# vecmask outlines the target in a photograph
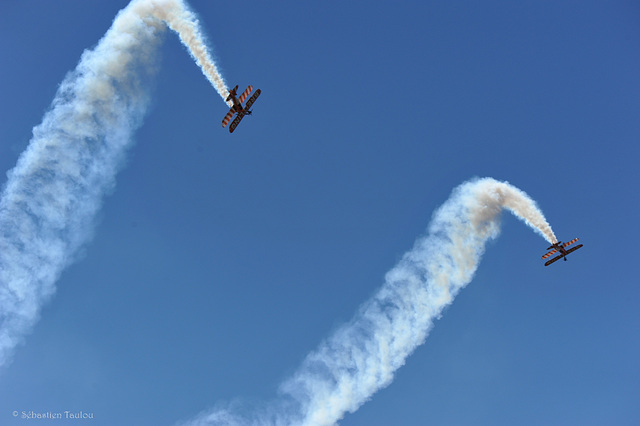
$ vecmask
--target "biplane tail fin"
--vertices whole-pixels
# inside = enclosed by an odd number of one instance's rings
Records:
[[[226,99],[226,102],[229,102],[235,95],[236,97],[236,92],[238,88],[238,85],[236,85],[233,89],[229,90],[229,93]]]

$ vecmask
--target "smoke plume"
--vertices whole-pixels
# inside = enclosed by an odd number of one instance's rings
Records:
[[[201,414],[188,425],[334,425],[347,414],[354,412],[376,392],[390,384],[396,370],[402,366],[409,355],[424,342],[434,322],[462,288],[471,281],[484,251],[487,240],[498,237],[500,213],[506,208],[551,243],[557,241],[552,230],[533,200],[520,190],[507,183],[488,178],[466,182],[454,190],[451,196],[435,213],[426,236],[418,239],[414,246],[386,276],[384,284],[372,298],[363,304],[353,319],[339,329],[306,358],[295,374],[280,386],[280,399],[258,410],[238,409],[234,407],[220,408]]]
[[[160,35],[167,24],[177,32],[193,57],[221,96],[226,99],[226,88],[203,42],[197,19],[181,0],[134,0],[117,15],[111,27],[93,50],[84,51],[77,67],[65,78],[41,124],[33,129],[33,138],[10,172],[0,198],[0,366],[8,362],[14,348],[37,320],[41,306],[55,291],[54,284],[64,267],[73,261],[79,249],[91,236],[93,220],[105,194],[114,186],[115,176],[132,141],[132,134],[141,123],[148,104],[148,88],[145,83],[155,67],[154,58]]]
[[[182,0],[147,0],[141,2],[143,10],[142,16],[152,16],[165,22],[171,29],[177,33],[182,43],[187,47],[188,51],[205,76],[225,101],[229,93],[223,78],[211,56],[205,41],[196,16],[187,6]],[[231,106],[234,104],[230,101],[226,103]]]

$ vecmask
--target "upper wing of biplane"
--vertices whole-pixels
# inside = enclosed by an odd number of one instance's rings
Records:
[[[226,127],[229,122],[233,116],[235,112],[234,107],[231,107],[231,108],[227,114],[225,116],[222,121],[222,127]]]
[[[563,242],[563,247],[566,247],[578,241],[579,239],[580,238],[576,238],[568,242],[564,243]]]
[[[542,256],[542,259],[545,259],[556,253],[558,252],[556,251],[558,250],[554,249]]]
[[[244,101],[246,99],[253,89],[252,85],[249,85],[247,89],[242,93],[238,99],[238,101],[242,104]]]

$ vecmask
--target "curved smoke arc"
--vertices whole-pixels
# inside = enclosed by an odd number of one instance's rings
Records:
[[[182,0],[134,0],[116,16],[112,25],[94,49],[84,52],[76,68],[65,78],[41,124],[33,128],[33,137],[14,168],[8,172],[8,179],[0,196],[0,367],[8,362],[15,347],[37,321],[41,307],[55,291],[55,283],[64,268],[72,262],[80,247],[90,239],[95,215],[101,205],[103,196],[114,187],[116,174],[122,164],[126,151],[132,144],[132,134],[140,125],[148,106],[148,76],[153,74],[155,53],[162,33],[167,26],[176,31],[191,55],[224,100],[229,92],[210,55],[202,36],[196,16]]]
[[[435,212],[426,236],[418,239],[412,249],[405,254],[397,265],[386,274],[385,282],[373,297],[364,303],[350,322],[341,327],[309,354],[294,375],[280,386],[280,399],[257,410],[236,407],[218,408],[202,413],[186,425],[334,425],[348,413],[354,412],[376,392],[392,383],[395,371],[403,366],[408,356],[424,342],[433,324],[462,288],[472,280],[484,252],[487,241],[499,235],[500,212],[508,210],[552,244],[557,241],[553,231],[534,201],[525,193],[512,185],[489,178],[468,181],[455,189],[449,199]]]

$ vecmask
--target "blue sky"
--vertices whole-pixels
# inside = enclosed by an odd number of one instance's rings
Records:
[[[218,2],[192,1],[228,85],[255,85],[264,93],[233,136],[219,126],[227,109],[172,32],[165,35],[150,108],[112,194],[105,198],[92,239],[79,261],[66,269],[35,327],[0,374],[0,424],[23,424],[12,411],[82,411],[94,413],[93,425],[175,424],[223,401],[269,401],[310,352],[380,287],[386,273],[425,231],[433,212],[457,185],[475,176],[489,176],[515,184],[537,201],[560,240],[579,237],[586,246],[565,262],[544,268],[540,259],[548,243],[506,212],[501,236],[490,244],[474,280],[460,294],[392,382],[340,425],[382,425],[638,424],[640,391],[637,257],[640,106],[639,7],[631,1],[471,2]],[[10,0],[0,3],[0,168],[6,172],[15,165],[66,73],[75,67],[83,50],[95,45],[126,1],[107,2]]]

